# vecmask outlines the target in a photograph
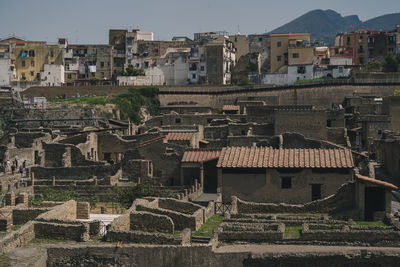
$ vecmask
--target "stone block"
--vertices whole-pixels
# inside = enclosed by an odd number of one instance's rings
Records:
[[[89,219],[90,217],[90,203],[86,202],[78,202],[77,205],[77,219]]]

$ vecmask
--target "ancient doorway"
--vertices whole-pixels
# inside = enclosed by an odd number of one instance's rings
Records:
[[[365,190],[365,220],[373,221],[374,217],[374,213],[378,211],[385,211],[385,189],[377,187],[366,187]]]
[[[320,199],[321,199],[321,184],[311,184],[311,197],[312,201],[314,201]]]

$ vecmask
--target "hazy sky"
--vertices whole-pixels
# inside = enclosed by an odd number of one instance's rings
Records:
[[[193,38],[193,32],[224,30],[234,35],[238,30],[238,24],[241,34],[262,33],[272,30],[313,9],[332,9],[340,13],[344,16],[356,14],[363,21],[384,14],[400,12],[399,0],[309,0],[305,1],[295,0],[185,0],[71,0],[0,0],[0,38],[14,35],[33,40],[43,40],[54,44],[57,38],[66,37],[70,43],[108,43],[108,29],[113,28],[131,29],[136,28],[153,31],[155,40],[169,40],[174,36],[186,36]]]

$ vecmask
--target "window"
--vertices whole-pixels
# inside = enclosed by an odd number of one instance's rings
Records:
[[[332,121],[331,120],[327,120],[327,127],[332,127]]]
[[[29,57],[35,57],[35,51],[33,50],[29,50]]]
[[[258,40],[260,42],[262,42],[262,37],[259,37]]]
[[[101,72],[101,77],[104,78],[105,77],[105,73],[103,72]]]
[[[104,48],[100,48],[100,53],[103,54],[104,52]]]
[[[294,58],[299,58],[299,53],[293,53],[292,56]]]
[[[282,177],[281,180],[282,178],[281,183],[281,188],[284,189],[288,189],[292,188],[292,177]]]
[[[302,74],[306,73],[306,68],[303,66],[298,66],[297,69],[297,73]]]
[[[104,67],[104,62],[101,62],[100,66],[101,64],[101,67]]]
[[[24,67],[25,67],[26,64],[24,59],[23,61],[22,59],[21,66]]]
[[[194,74],[196,73],[192,74],[192,79],[196,79],[196,74]]]
[[[34,72],[32,70],[30,73],[31,76],[34,76]]]
[[[200,68],[201,71],[204,71],[205,69],[204,65],[203,67],[202,65]]]
[[[144,62],[144,68],[148,68],[149,66],[149,62]]]
[[[341,65],[338,69],[339,73],[343,73],[343,67]]]
[[[181,123],[181,118],[175,118],[175,123]]]
[[[54,51],[52,50],[51,49],[49,55],[50,53],[50,57],[54,57]]]
[[[34,67],[35,65],[35,63],[32,59],[31,64],[31,66]]]
[[[281,60],[281,56],[277,56],[277,61],[280,62]]]
[[[138,63],[136,63],[135,67],[138,68],[140,67],[140,64]]]
[[[277,47],[281,47],[282,46],[282,42],[280,41],[277,42]]]
[[[70,74],[69,73],[67,77],[69,78],[67,79],[72,79],[72,75]]]

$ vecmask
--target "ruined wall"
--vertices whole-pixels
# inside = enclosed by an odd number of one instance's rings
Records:
[[[89,240],[89,225],[84,223],[78,224],[68,224],[45,222],[35,222],[34,224],[35,238],[47,239],[66,240],[72,240],[80,242]]]
[[[337,169],[326,170],[310,169],[299,169],[295,171],[287,172],[282,171],[280,172],[276,169],[263,169],[259,170],[255,169],[250,170],[222,169],[222,195],[224,201],[229,201],[232,196],[236,196],[243,200],[259,202],[300,204],[308,202],[312,200],[312,184],[321,184],[321,197],[323,198],[335,193],[340,186],[344,183],[352,180],[352,170],[348,169],[341,170],[341,172]],[[290,188],[282,188],[282,181],[283,177],[291,178],[291,184]]]
[[[154,232],[167,233],[174,234],[174,224],[171,218],[167,217],[169,216],[155,214],[147,212],[130,212],[130,230],[137,231]]]
[[[58,180],[85,180],[93,178],[95,175],[98,179],[103,178],[114,176],[121,166],[115,163],[114,165],[98,165],[88,166],[62,167],[31,167],[31,172],[35,172],[35,179],[46,179],[50,180],[54,176]]]
[[[346,183],[341,186],[334,195],[329,196],[323,199],[296,205],[290,204],[282,204],[246,202],[235,197],[232,198],[233,211],[238,213],[251,214],[286,213],[311,213],[315,212],[331,214],[335,216],[341,213],[343,214],[339,216],[345,216],[347,212],[351,212],[355,207],[355,183]],[[356,212],[353,214],[348,215],[360,215]]]
[[[48,267],[69,265],[78,266],[83,262],[97,266],[105,266],[109,265],[128,266],[134,264],[138,266],[152,266],[156,267],[167,266],[228,266],[237,267],[241,266],[245,267],[262,266],[270,267],[277,266],[324,266],[328,267],[345,266],[382,266],[393,267],[398,266],[398,258],[400,255],[398,249],[392,249],[378,250],[366,247],[362,248],[353,247],[343,248],[328,248],[321,254],[322,249],[294,251],[276,251],[273,247],[265,250],[262,254],[249,251],[237,252],[232,252],[220,250],[213,251],[210,246],[202,246],[198,245],[186,246],[165,246],[131,245],[127,244],[116,250],[114,245],[106,245],[92,246],[82,245],[74,247],[54,246],[47,249],[48,261]]]
[[[185,88],[180,90],[174,89],[174,93],[160,90],[159,98],[161,105],[169,105],[167,103],[192,101],[200,105],[208,105],[221,108],[226,104],[231,104],[235,102],[238,97],[247,96],[259,97],[268,96],[279,96],[279,105],[308,105],[323,106],[327,108],[331,107],[333,103],[341,103],[346,96],[352,96],[355,94],[360,94],[382,96],[391,96],[399,85],[385,84],[374,84],[370,85],[356,84],[351,85],[308,85],[276,87],[259,89],[245,89],[241,88],[236,90],[227,90],[221,93],[216,90],[213,92],[197,90],[196,91]]]

